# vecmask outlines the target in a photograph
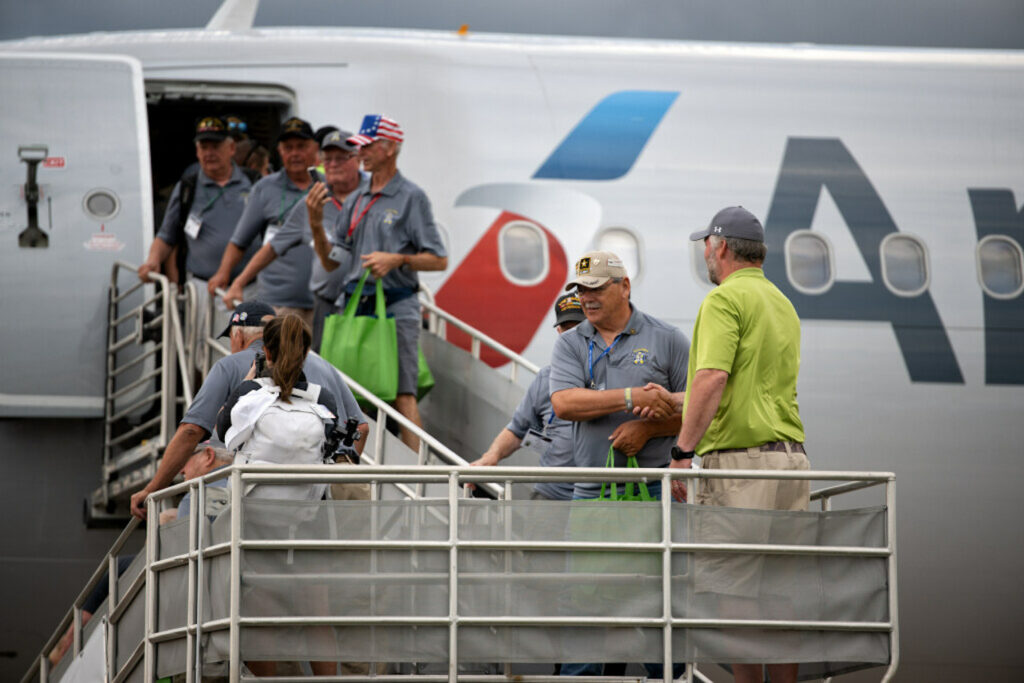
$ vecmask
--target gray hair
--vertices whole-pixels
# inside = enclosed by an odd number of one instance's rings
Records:
[[[238,330],[244,344],[247,344],[256,339],[262,338],[265,329],[261,326],[232,326],[232,331]]]
[[[202,452],[208,447],[213,449],[215,456],[215,460],[231,464],[234,460],[234,453],[226,448],[212,445],[207,441],[196,446],[192,454],[192,455],[196,455]]]
[[[712,249],[716,248],[724,241],[730,252],[732,252],[738,261],[754,263],[760,263],[764,261],[767,253],[767,249],[764,242],[734,237],[723,237],[716,235],[710,235]]]

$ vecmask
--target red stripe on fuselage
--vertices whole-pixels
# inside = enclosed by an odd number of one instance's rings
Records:
[[[509,212],[502,212],[436,294],[437,305],[518,353],[523,353],[565,285],[568,269],[564,248],[550,230],[531,219]],[[546,277],[537,284],[524,286],[512,282],[503,274],[499,262],[499,233],[507,223],[524,220],[538,226],[548,240],[549,268]],[[468,351],[471,347],[470,336],[448,325],[447,340]],[[507,359],[482,346],[480,358],[493,367],[503,365]]]

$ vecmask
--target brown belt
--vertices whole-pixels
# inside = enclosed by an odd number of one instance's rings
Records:
[[[756,447],[762,450],[777,452],[787,452],[787,444],[792,452],[806,454],[803,444],[790,442],[776,441],[778,442],[769,442]],[[738,453],[746,453],[749,449],[744,448],[742,449],[726,449],[714,451],[709,453],[725,454]]]

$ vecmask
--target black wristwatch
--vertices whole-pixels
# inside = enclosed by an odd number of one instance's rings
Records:
[[[677,445],[673,445],[671,449],[671,459],[677,461],[687,459],[693,459],[695,456],[695,451],[684,451]]]

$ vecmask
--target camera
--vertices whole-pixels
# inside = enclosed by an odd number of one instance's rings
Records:
[[[261,349],[256,352],[254,360],[255,361],[256,377],[262,376],[265,370],[266,360],[266,356],[265,352]]]

